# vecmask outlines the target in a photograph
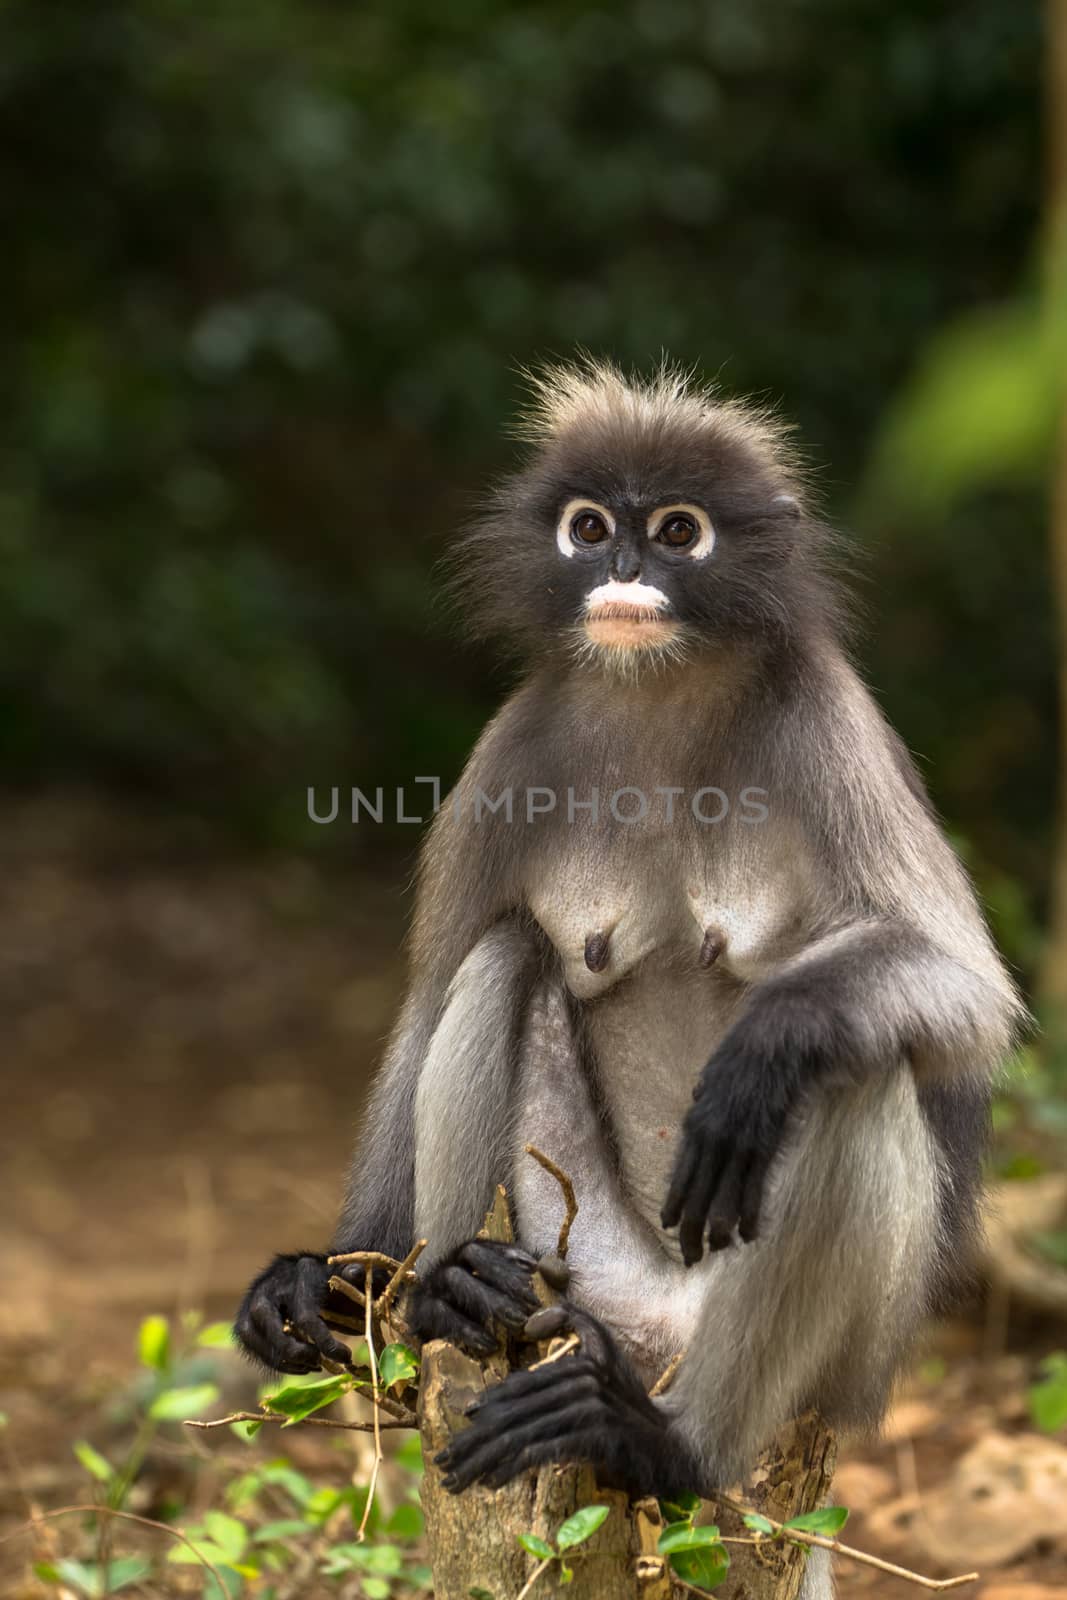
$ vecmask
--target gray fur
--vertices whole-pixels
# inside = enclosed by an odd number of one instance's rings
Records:
[[[438,814],[424,853],[414,935],[412,991],[371,1113],[370,1168],[357,1169],[340,1240],[377,1211],[382,1237],[426,1233],[433,1261],[476,1229],[497,1181],[510,1184],[521,1241],[536,1252],[553,1245],[561,1211],[556,1185],[520,1151],[537,1142],[572,1174],[581,1207],[571,1241],[572,1294],[609,1324],[649,1377],[682,1347],[688,1355],[663,1408],[699,1447],[710,1484],[742,1476],[776,1425],[810,1402],[843,1424],[877,1422],[891,1382],[952,1254],[966,1251],[987,1087],[1023,1015],[964,872],[935,821],[912,764],[848,661],[839,639],[837,595],[822,569],[823,536],[800,501],[796,473],[766,420],[661,382],[647,389],[573,372],[538,404],[539,455],[498,499],[466,547],[492,623],[528,641],[537,663],[480,740],[454,797]],[[683,1268],[676,1239],[658,1223],[679,1129],[700,1071],[738,1019],[763,1019],[778,1050],[774,1018],[820,1016],[841,1038],[838,1069],[799,1104],[772,1174],[760,1238]],[[643,508],[678,498],[710,505],[721,535],[699,573],[657,557],[682,624],[679,651],[621,679],[606,662],[570,649],[577,562],[560,559],[553,530],[561,496],[592,493]],[[560,794],[678,786],[689,795],[706,785],[767,791],[767,822],[704,827],[685,809],[622,826],[609,817],[475,818],[474,794],[545,785]],[[813,1562],[805,1600],[823,1600],[827,1578]]]

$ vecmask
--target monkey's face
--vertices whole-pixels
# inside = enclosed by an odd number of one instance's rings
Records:
[[[577,565],[568,586],[578,603],[572,623],[583,643],[614,655],[653,651],[662,655],[680,642],[685,610],[685,564],[706,561],[712,555],[716,536],[707,508],[684,500],[646,510],[641,504],[617,503],[615,508],[580,494],[566,500],[556,525],[556,544],[562,558]]]
[[[803,621],[816,589],[818,531],[803,514],[790,465],[772,425],[753,412],[663,385],[634,389],[608,370],[562,371],[562,397],[545,402],[548,432],[525,468],[497,487],[484,517],[470,530],[462,551],[463,588],[478,618],[529,650],[570,653],[626,667],[666,660],[683,661],[704,650],[743,638],[765,638]]]

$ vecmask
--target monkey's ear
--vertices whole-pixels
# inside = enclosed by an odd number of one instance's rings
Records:
[[[773,497],[771,504],[773,510],[797,520],[801,514],[801,505],[797,497],[788,493],[782,493]]]

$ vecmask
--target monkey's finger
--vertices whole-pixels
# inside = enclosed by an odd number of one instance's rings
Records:
[[[274,1370],[304,1374],[320,1368],[319,1354],[314,1347],[285,1332],[283,1314],[277,1305],[266,1294],[254,1296],[249,1304],[246,1317],[238,1327],[238,1334],[252,1354]]]
[[[739,1216],[745,1179],[751,1165],[751,1159],[743,1153],[735,1152],[727,1159],[718,1184],[709,1206],[707,1225],[707,1244],[710,1253],[721,1251],[732,1243],[733,1231]]]
[[[726,1153],[725,1147],[719,1140],[706,1144],[703,1160],[698,1166],[692,1183],[684,1201],[679,1228],[679,1239],[684,1263],[688,1267],[695,1265],[702,1257],[705,1231],[711,1202],[717,1188],[723,1160]]]
[[[754,1157],[746,1174],[743,1192],[740,1205],[739,1234],[743,1242],[750,1242],[758,1237],[761,1212],[766,1175],[770,1164],[769,1159]]]
[[[320,1315],[322,1291],[322,1273],[320,1264],[312,1258],[306,1258],[297,1263],[295,1286],[292,1292],[289,1319],[295,1331],[311,1343],[321,1356],[346,1366],[352,1363],[352,1351],[335,1337]]]
[[[467,1417],[499,1417],[503,1409],[516,1399],[523,1401],[542,1396],[549,1391],[562,1393],[580,1385],[587,1391],[600,1389],[600,1373],[596,1363],[583,1356],[570,1356],[544,1366],[511,1372],[502,1384],[495,1385],[466,1408]]]
[[[480,1479],[499,1487],[537,1460],[559,1459],[577,1446],[583,1430],[587,1431],[603,1420],[603,1407],[599,1399],[581,1399],[560,1409],[556,1406],[525,1418],[516,1416],[507,1430],[484,1433],[480,1428],[472,1441],[473,1429],[461,1435],[446,1464],[445,1487],[456,1493]],[[471,1445],[461,1452],[457,1446],[471,1439]]]
[[[435,1339],[444,1339],[460,1345],[478,1355],[491,1355],[498,1347],[498,1340],[488,1329],[465,1316],[453,1304],[424,1289],[418,1295],[412,1307],[411,1318],[412,1330],[423,1344]]]
[[[674,1228],[680,1221],[684,1204],[698,1167],[700,1156],[698,1144],[688,1133],[684,1132],[675,1160],[667,1196],[661,1212],[661,1224],[665,1229]]]
[[[602,1387],[596,1376],[588,1371],[575,1377],[558,1378],[529,1387],[513,1384],[514,1377],[532,1375],[512,1373],[504,1383],[493,1387],[481,1401],[469,1406],[466,1413],[471,1425],[459,1434],[435,1460],[449,1469],[482,1448],[483,1440],[507,1441],[518,1426],[525,1426],[539,1418],[554,1418],[564,1406],[580,1403],[603,1403]]]
[[[458,1266],[451,1266],[444,1269],[435,1285],[441,1297],[449,1301],[468,1318],[485,1325],[494,1320],[517,1332],[522,1329],[530,1313],[526,1297],[522,1301]]]
[[[539,1303],[532,1287],[532,1276],[537,1267],[535,1259],[517,1247],[489,1241],[471,1240],[458,1251],[455,1260],[458,1265],[465,1268],[498,1290],[531,1309],[535,1309]]]

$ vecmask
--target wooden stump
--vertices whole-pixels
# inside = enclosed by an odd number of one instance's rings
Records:
[[[539,1563],[518,1544],[519,1533],[533,1533],[552,1544],[560,1524],[582,1506],[608,1504],[611,1513],[595,1535],[572,1553],[573,1583],[562,1587],[558,1566],[549,1567],[535,1582],[529,1600],[560,1593],[572,1600],[669,1600],[682,1593],[655,1547],[664,1523],[656,1500],[632,1501],[622,1492],[599,1488],[589,1466],[551,1466],[525,1473],[498,1491],[475,1485],[456,1497],[445,1490],[433,1459],[466,1425],[465,1408],[510,1370],[503,1350],[481,1361],[440,1340],[424,1346],[420,1374],[419,1420],[426,1467],[422,1495],[436,1600],[466,1600],[479,1589],[499,1600],[516,1600]],[[824,1504],[834,1469],[836,1449],[833,1435],[813,1412],[783,1427],[751,1480],[730,1496],[780,1522]],[[808,1553],[780,1540],[757,1546],[730,1544],[731,1566],[727,1579],[713,1591],[718,1600],[795,1600]],[[486,1237],[511,1240],[506,1197],[501,1189],[482,1229]],[[740,1515],[725,1506],[710,1505],[710,1516],[727,1536],[748,1537]],[[542,1283],[538,1286],[543,1299],[552,1298]]]

